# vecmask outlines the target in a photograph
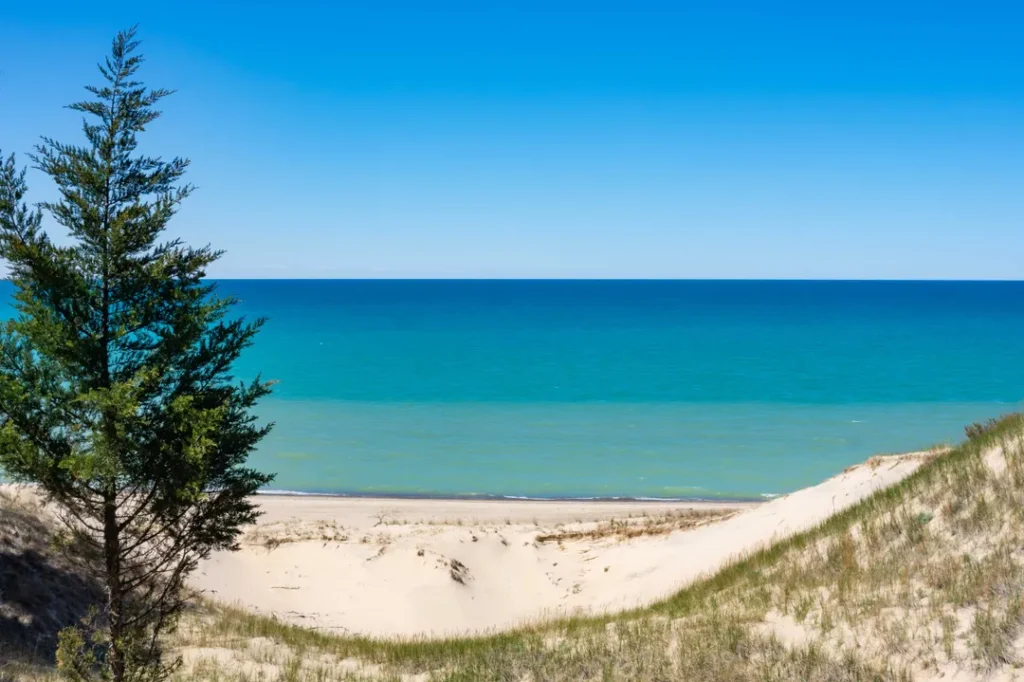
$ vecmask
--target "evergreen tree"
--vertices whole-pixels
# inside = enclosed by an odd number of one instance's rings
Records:
[[[0,469],[13,479],[36,483],[54,505],[85,565],[105,585],[106,603],[98,606],[92,624],[63,631],[57,661],[72,677],[122,680],[160,680],[174,667],[161,660],[160,636],[171,628],[184,605],[184,579],[214,549],[235,548],[240,527],[258,516],[250,495],[273,478],[245,466],[246,458],[271,427],[257,424],[250,408],[270,390],[267,382],[237,383],[230,374],[233,363],[264,322],[229,317],[234,300],[217,296],[204,271],[221,253],[161,238],[161,234],[193,187],[182,183],[188,160],[152,158],[138,152],[136,136],[160,115],[154,107],[169,91],[148,89],[134,78],[142,62],[132,28],[114,38],[111,54],[99,68],[105,82],[87,89],[92,97],[69,107],[84,114],[85,145],[74,146],[43,138],[31,159],[56,183],[61,199],[32,209],[26,201],[25,173],[17,169],[13,156],[0,164],[0,250],[16,288],[16,314],[0,334]],[[69,233],[69,246],[53,242],[41,227],[44,211]]]

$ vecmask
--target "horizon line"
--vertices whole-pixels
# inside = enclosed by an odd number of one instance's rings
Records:
[[[995,278],[887,278],[755,277],[746,278],[740,277],[445,277],[439,276],[409,277],[216,277],[207,276],[201,279],[213,281],[223,281],[338,282],[342,281],[359,282],[776,282],[895,283],[1024,283],[1024,277],[1017,279]],[[8,275],[0,276],[0,281],[12,282],[13,278]]]
[[[222,281],[344,281],[379,282],[392,281],[399,282],[422,281],[453,282],[606,282],[858,282],[939,282],[962,283],[1013,283],[1024,282],[1024,278],[1016,279],[994,278],[882,278],[756,277],[745,278],[741,277],[447,277],[435,276],[417,277],[408,277],[207,277],[203,279]]]

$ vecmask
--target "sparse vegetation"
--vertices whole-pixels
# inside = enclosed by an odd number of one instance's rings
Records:
[[[965,435],[968,440],[981,438],[989,432],[997,428],[1001,422],[1011,415],[1004,415],[1000,417],[990,418],[983,422],[975,422],[964,427]]]
[[[645,536],[662,535],[681,530],[688,530],[731,517],[737,512],[733,509],[723,508],[713,509],[686,509],[653,516],[644,515],[634,519],[620,519],[594,524],[577,523],[586,527],[571,529],[560,529],[553,532],[541,533],[536,536],[536,543],[558,543],[582,540],[600,540],[605,539],[626,540]]]
[[[323,520],[306,523],[283,523],[249,527],[240,538],[240,544],[261,546],[271,550],[284,544],[309,541],[336,542],[348,542],[352,536],[345,528],[334,521]]]

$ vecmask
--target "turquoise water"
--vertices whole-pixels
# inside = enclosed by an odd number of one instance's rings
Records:
[[[339,281],[226,281],[221,288],[240,297],[244,313],[267,315],[271,322],[237,369],[246,377],[258,371],[280,382],[260,413],[278,425],[254,459],[259,467],[279,473],[274,488],[318,492],[569,497],[749,497],[784,493],[816,482],[875,453],[907,450],[961,438],[964,424],[1015,409],[1024,392],[1024,283],[905,282]]]
[[[744,498],[783,493],[814,483],[876,453],[902,451],[960,439],[964,424],[1015,409],[1024,394],[1024,282],[490,281],[229,281],[220,282],[221,291],[239,296],[243,314],[269,316],[268,325],[237,366],[238,376],[278,379],[274,395],[260,405],[259,415],[278,424],[252,460],[260,468],[277,473],[274,489],[313,492],[414,495],[498,495],[538,497],[631,497]]]

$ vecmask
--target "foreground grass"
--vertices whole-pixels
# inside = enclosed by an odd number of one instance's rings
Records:
[[[925,463],[914,475],[831,518],[816,528],[758,552],[652,606],[612,616],[573,618],[479,638],[386,641],[329,635],[211,603],[199,603],[170,642],[184,661],[177,682],[222,681],[226,682],[360,680],[638,680],[815,680],[824,682],[854,680],[988,679],[1013,674],[1021,659],[1021,632],[1024,610],[1024,417],[1012,414],[960,446]]]

